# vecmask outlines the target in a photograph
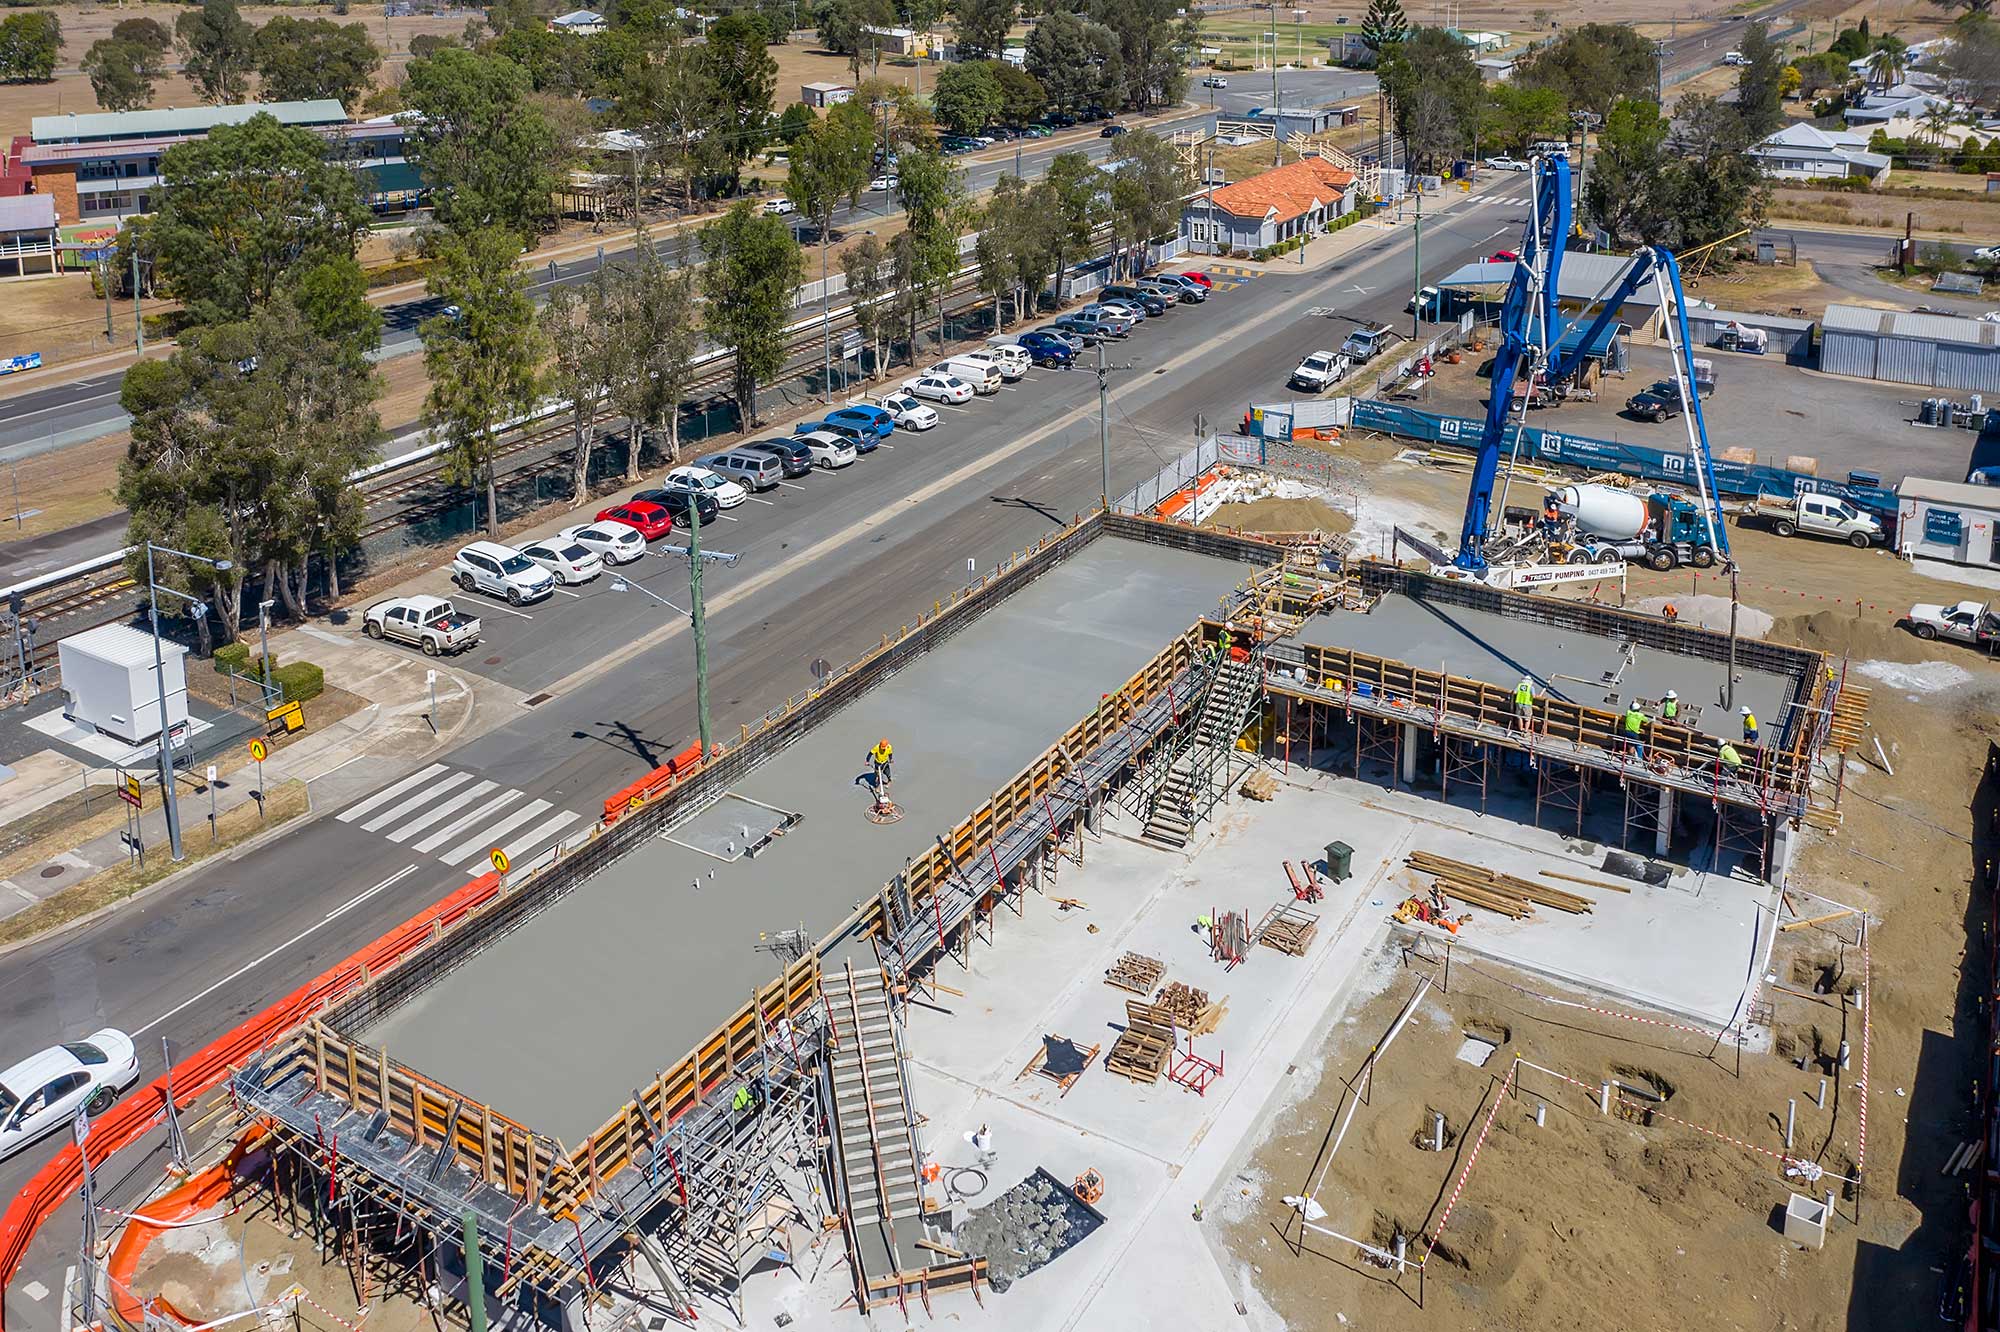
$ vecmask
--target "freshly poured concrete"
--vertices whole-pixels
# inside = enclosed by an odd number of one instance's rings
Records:
[[[1368,613],[1336,612],[1311,618],[1299,638],[1315,645],[1345,647],[1511,689],[1525,674],[1534,681],[1537,694],[1596,708],[1621,709],[1628,698],[1659,699],[1668,688],[1676,689],[1684,702],[1702,706],[1696,730],[1731,741],[1741,737],[1740,717],[1720,706],[1724,667],[1641,645],[1615,686],[1598,683],[1603,672],[1617,670],[1625,655],[1620,640],[1515,620],[1489,612],[1422,601],[1390,593]],[[1791,680],[1775,673],[1740,667],[1735,704],[1750,706],[1761,721],[1767,743],[1787,720],[1782,711],[1791,691]]]
[[[804,821],[752,858],[728,863],[661,839],[627,857],[409,1002],[363,1036],[417,1070],[573,1147],[661,1069],[682,1057],[777,971],[777,960],[756,948],[759,933],[803,926],[817,938],[975,807],[1246,576],[1241,565],[1104,537],[1087,547],[816,728],[738,785],[742,795],[804,815]],[[895,746],[893,797],[905,812],[901,822],[879,827],[865,819],[867,749],[884,736]]]

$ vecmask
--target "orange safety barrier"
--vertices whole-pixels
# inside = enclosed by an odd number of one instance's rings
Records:
[[[344,994],[360,981],[399,961],[500,895],[501,877],[490,873],[474,879],[180,1062],[173,1071],[172,1090],[176,1106],[184,1105],[221,1083],[233,1069],[280,1033]],[[12,1282],[39,1227],[81,1187],[82,1163],[76,1144],[69,1142],[23,1187],[0,1219],[0,1287]],[[169,1081],[164,1077],[122,1100],[93,1123],[90,1142],[100,1159],[131,1144],[163,1121]],[[0,1305],[0,1332],[4,1332],[4,1305]]]
[[[146,1249],[160,1234],[230,1198],[244,1160],[258,1148],[267,1131],[259,1125],[244,1136],[222,1162],[196,1174],[179,1187],[145,1205],[142,1212],[133,1216],[120,1234],[107,1259],[108,1282],[115,1311],[126,1324],[136,1327],[145,1325],[147,1311],[131,1288],[137,1267]],[[155,1312],[190,1327],[195,1323],[162,1297],[155,1301]]]
[[[1215,468],[1199,477],[1192,485],[1176,491],[1166,497],[1155,506],[1154,513],[1161,519],[1171,519],[1196,502],[1199,496],[1228,472],[1227,468]]]
[[[696,740],[678,754],[605,800],[603,810],[603,820],[608,826],[627,813],[635,811],[662,792],[688,777],[700,765],[702,758],[701,742]]]

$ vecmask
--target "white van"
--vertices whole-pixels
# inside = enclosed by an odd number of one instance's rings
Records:
[[[976,356],[983,355],[992,357],[1000,370],[1004,379],[1010,382],[1023,378],[1030,367],[1031,359],[1025,349],[1010,341],[1005,342],[994,340],[983,351],[968,354]]]
[[[954,376],[969,384],[978,395],[987,396],[997,393],[1002,385],[1003,377],[997,364],[977,351],[953,356],[928,368],[927,373]]]

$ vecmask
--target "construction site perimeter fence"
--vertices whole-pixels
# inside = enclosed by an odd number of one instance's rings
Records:
[[[500,876],[489,874],[473,880],[184,1059],[146,1088],[125,1098],[91,1124],[90,1148],[98,1162],[142,1138],[164,1121],[169,1101],[177,1109],[189,1105],[221,1083],[234,1069],[341,996],[431,946],[501,892]],[[69,1142],[23,1187],[0,1220],[0,1287],[10,1286],[38,1230],[82,1185],[83,1159],[75,1142]],[[5,1305],[0,1303],[0,1332],[5,1326]]]

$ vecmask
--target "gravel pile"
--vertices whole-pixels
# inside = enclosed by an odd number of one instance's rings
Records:
[[[954,1247],[988,1260],[987,1276],[993,1291],[1003,1292],[1017,1280],[1052,1261],[1101,1224],[1101,1219],[1078,1202],[1072,1193],[1044,1171],[1039,1170],[988,1205],[972,1212],[954,1233]]]

